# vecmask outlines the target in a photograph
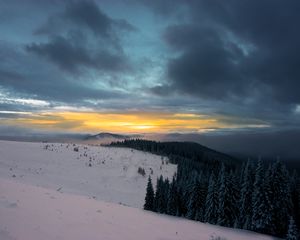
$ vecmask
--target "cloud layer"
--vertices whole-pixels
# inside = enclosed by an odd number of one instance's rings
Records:
[[[300,34],[296,25],[300,20],[300,4],[297,0],[229,1],[216,0],[166,1],[145,1],[127,0],[126,4],[122,1],[28,1],[25,10],[18,0],[0,1],[1,30],[0,45],[0,58],[6,60],[0,62],[0,103],[1,119],[11,122],[25,112],[36,114],[67,109],[79,111],[115,113],[127,111],[129,114],[143,112],[167,114],[204,114],[222,120],[223,128],[230,128],[229,120],[240,126],[268,126],[268,129],[298,129],[300,121],[300,80],[299,60],[300,52]],[[200,131],[202,127],[200,123],[197,129],[193,124],[192,131]],[[187,131],[175,127],[166,131]],[[62,128],[68,125],[61,123]]]
[[[237,97],[240,102],[249,99],[260,104],[266,100],[282,104],[298,104],[300,100],[298,92],[300,72],[298,67],[300,49],[298,44],[300,36],[296,23],[300,20],[298,12],[300,5],[298,1],[291,0],[287,1],[241,1],[234,0],[225,2],[223,1],[216,0],[212,1],[189,1],[188,8],[192,18],[189,23],[175,24],[168,27],[164,33],[164,40],[173,51],[179,51],[179,56],[170,59],[167,68],[167,74],[170,81],[169,85],[175,90],[201,98],[224,99],[228,100]]]

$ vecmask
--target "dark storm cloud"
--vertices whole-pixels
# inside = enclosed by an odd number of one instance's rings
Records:
[[[122,39],[128,33],[137,30],[124,19],[114,19],[104,13],[95,1],[62,1],[50,2],[46,1],[37,3],[31,0],[28,4],[28,10],[32,9],[31,13],[26,13],[26,19],[33,20],[42,9],[45,14],[40,22],[34,22],[30,21],[32,33],[28,38],[20,39],[20,42],[14,42],[13,33],[11,41],[0,39],[0,58],[6,60],[0,62],[0,98],[2,92],[13,98],[25,98],[40,99],[55,104],[59,102],[64,105],[76,105],[80,106],[89,105],[85,100],[122,99],[128,96],[118,90],[106,87],[113,81],[119,81],[121,74],[127,74],[133,70],[129,57],[124,53]],[[8,13],[21,12],[20,7],[17,1],[2,4]],[[12,28],[17,28],[24,16],[17,17],[15,15],[4,24],[11,24]],[[8,110],[23,110],[21,105],[10,103],[4,108]],[[0,25],[1,28],[7,25]]]
[[[38,28],[35,32],[36,35],[43,34],[55,34],[56,30],[61,30],[62,27],[70,26],[71,25],[89,29],[95,34],[102,37],[111,38],[115,35],[115,30],[134,31],[138,30],[125,19],[114,19],[105,14],[94,1],[68,1],[63,11],[56,14],[51,15],[45,23]]]
[[[113,20],[111,19],[102,12],[94,2],[90,1],[82,1],[80,2],[74,2],[70,4],[68,4],[63,15],[63,17],[70,21],[83,26],[86,27],[90,28],[95,34],[98,34],[107,37],[110,35]]]
[[[46,42],[29,44],[25,47],[29,51],[45,57],[49,60],[58,65],[61,69],[76,73],[84,67],[97,70],[112,71],[124,71],[130,69],[129,59],[124,53],[120,39],[121,32],[130,32],[136,29],[124,19],[113,19],[106,15],[98,6],[94,1],[73,1],[67,3],[64,10],[50,16],[46,22],[37,29],[34,33],[38,35],[46,35],[50,39]]]
[[[95,53],[91,52],[83,46],[78,46],[71,39],[67,39],[58,35],[57,37],[52,38],[49,42],[36,44],[36,43],[29,45],[25,48],[30,52],[33,52],[39,55],[44,56],[48,59],[52,61],[56,64],[62,69],[71,72],[76,72],[76,70],[80,68],[85,67],[93,68],[98,70],[115,71],[121,71],[127,69],[128,65],[124,56],[116,54],[113,54],[106,50],[99,50]]]
[[[278,0],[250,1],[240,1],[236,0],[228,1],[214,0],[212,1],[192,1],[186,2],[186,6],[189,10],[191,18],[189,23],[172,25],[168,27],[163,36],[166,43],[171,47],[172,51],[177,50],[179,56],[170,59],[167,69],[167,74],[172,90],[203,98],[214,99],[238,99],[242,100],[254,97],[254,101],[265,101],[266,97],[281,104],[296,104],[300,102],[300,96],[298,92],[300,85],[300,70],[299,66],[300,60],[300,48],[299,44],[300,36],[297,25],[300,21],[300,2],[295,0],[282,1]]]
[[[85,26],[89,28],[96,34],[108,37],[112,34],[113,28],[117,27],[118,28],[129,31],[134,31],[137,29],[133,26],[124,19],[113,19],[108,16],[103,12],[101,10],[95,2],[91,1],[79,1],[74,3],[68,4],[62,17],[76,24],[81,24],[79,25]]]
[[[181,50],[184,52],[179,56],[181,57],[170,60],[168,66],[168,75],[175,87],[185,92],[203,97],[219,98],[228,97],[228,95],[234,93],[236,90],[241,91],[244,87],[243,82],[243,78],[239,71],[239,62],[235,60],[243,58],[243,54],[239,49],[232,45],[224,46],[220,37],[215,32],[208,29],[204,29],[197,26],[174,26],[167,29],[165,36],[166,41],[175,49]]]
[[[137,3],[142,4],[148,7],[154,11],[156,13],[165,17],[166,16],[171,16],[179,12],[180,12],[181,8],[184,4],[184,1],[172,0],[163,0],[165,1],[157,0],[150,0],[152,1],[146,0],[126,0],[132,3]]]

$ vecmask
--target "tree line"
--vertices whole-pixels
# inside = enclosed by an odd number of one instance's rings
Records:
[[[249,161],[242,166],[241,171],[234,171],[226,169],[224,163],[219,170],[211,172],[208,179],[204,173],[193,173],[191,177],[187,178],[181,178],[180,175],[174,176],[171,182],[161,176],[157,181],[155,191],[154,190],[150,176],[147,185],[144,209],[160,213],[183,217],[193,220],[229,227],[237,228],[255,231],[260,233],[269,234],[280,237],[284,237],[290,229],[294,229],[293,235],[297,236],[297,227],[295,221],[299,224],[300,189],[299,179],[296,173],[291,176],[282,162],[278,161],[265,168],[260,160],[254,165]]]
[[[162,143],[140,140],[127,140],[114,145],[129,147],[154,153],[158,153],[169,157],[170,162],[178,164],[177,172],[171,181],[162,177],[158,178],[154,189],[152,180],[149,176],[146,192],[144,209],[152,211],[209,223],[227,227],[239,228],[280,237],[284,237],[288,234],[288,239],[298,239],[297,230],[300,226],[300,179],[296,171],[291,173],[280,160],[266,165],[261,160],[255,161],[238,161],[197,144],[191,143]]]

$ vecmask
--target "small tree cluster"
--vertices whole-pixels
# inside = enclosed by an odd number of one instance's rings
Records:
[[[146,173],[145,174],[145,169],[140,167],[138,169],[138,173],[144,177]]]

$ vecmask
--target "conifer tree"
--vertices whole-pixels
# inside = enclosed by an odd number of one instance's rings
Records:
[[[146,192],[145,200],[144,209],[147,210],[153,211],[154,209],[154,192],[152,183],[150,175],[149,175],[147,187]]]
[[[291,178],[290,179],[290,185],[291,195],[293,207],[293,211],[295,218],[296,226],[298,222],[299,226],[300,224],[300,180],[298,176],[298,174],[296,170],[294,170],[294,171]]]
[[[204,205],[202,208],[198,209],[197,210],[195,215],[195,219],[194,220],[203,222],[204,220]]]
[[[189,178],[184,180],[182,178],[180,182],[179,181],[180,193],[180,209],[181,215],[186,216],[188,211],[188,207],[193,190],[193,183],[196,176],[195,173],[191,173]]]
[[[198,217],[197,215],[198,220],[201,220],[201,216],[200,215],[204,206],[206,195],[206,191],[204,187],[201,183],[199,179],[195,178],[194,181],[192,188],[192,193],[191,193],[189,202],[188,207],[187,218],[194,220],[196,219],[196,216],[198,212]]]
[[[238,211],[237,206],[238,196],[237,181],[233,174],[232,170],[229,175],[227,173],[225,169],[225,167],[222,163],[221,169],[219,175],[218,183],[219,187],[218,211],[218,219],[217,224],[220,225],[230,227],[234,226],[235,223],[238,215]]]
[[[218,217],[217,224],[219,225],[226,226],[226,217],[225,208],[227,207],[226,204],[226,198],[228,193],[227,184],[227,175],[226,173],[224,164],[222,164],[221,167],[218,178],[219,195],[218,202]]]
[[[267,206],[271,208],[269,209],[270,215],[270,222],[269,227],[266,232],[275,235],[284,236],[288,228],[289,216],[293,207],[292,202],[289,181],[288,173],[285,167],[279,160],[274,163],[268,171],[268,175],[266,178],[265,190],[267,202]]]
[[[295,222],[292,216],[291,215],[289,222],[288,231],[286,236],[286,240],[297,240],[298,238],[298,233],[297,228],[295,224]]]
[[[208,186],[208,190],[205,202],[204,219],[204,221],[208,222],[212,224],[216,224],[217,220],[218,212],[217,214],[218,208],[218,190],[217,185],[216,178],[213,172],[212,172],[210,176],[209,184]]]
[[[155,195],[154,200],[154,211],[161,213],[163,213],[163,201],[164,197],[163,195],[164,193],[163,188],[164,183],[162,175],[157,180]]]
[[[168,196],[170,184],[168,179],[167,178],[164,182],[163,180],[162,189],[162,194],[161,207],[161,211],[159,212],[163,213],[167,213]]]
[[[171,183],[169,188],[168,195],[167,199],[168,199],[167,209],[167,213],[171,215],[175,216],[177,212],[177,204],[178,204],[177,200],[177,196],[176,181],[175,177],[173,177],[173,179]]]
[[[252,214],[251,225],[251,229],[255,231],[264,233],[265,232],[266,224],[267,226],[269,221],[268,218],[270,213],[268,210],[265,196],[264,179],[264,174],[262,162],[259,158],[255,172],[255,176],[254,187],[252,197]]]
[[[253,177],[252,170],[249,159],[245,165],[244,164],[243,175],[241,181],[241,185],[239,205],[239,210],[238,227],[245,229],[249,229],[249,225],[252,211],[252,202],[251,197],[252,199],[253,185]]]
[[[239,211],[239,204],[238,206],[239,201],[239,197],[240,193],[238,187],[238,180],[236,177],[235,173],[231,170],[229,175],[228,178],[227,184],[228,186],[228,190],[227,194],[228,194],[226,198],[227,202],[226,201],[227,208],[224,209],[228,211],[225,211],[225,212],[227,220],[226,226],[232,227],[236,227],[238,221]]]
[[[179,183],[177,183],[177,209],[176,216],[180,217],[184,215],[184,205],[182,201],[183,195],[182,190]]]

